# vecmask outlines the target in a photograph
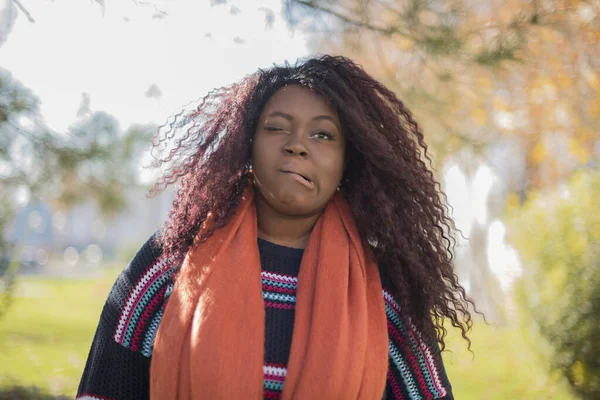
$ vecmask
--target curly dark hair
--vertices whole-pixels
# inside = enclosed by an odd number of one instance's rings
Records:
[[[159,164],[167,166],[165,174],[154,187],[155,193],[178,181],[176,196],[168,218],[157,240],[167,255],[181,261],[195,241],[203,242],[217,229],[225,225],[234,212],[249,181],[252,140],[262,108],[273,94],[284,85],[296,84],[310,89],[324,97],[338,114],[347,140],[348,163],[341,184],[341,190],[349,202],[361,235],[371,245],[382,275],[389,278],[393,286],[393,295],[408,319],[419,331],[432,332],[435,327],[435,338],[444,350],[447,331],[443,325],[444,318],[460,329],[463,337],[471,345],[466,334],[473,325],[469,307],[476,307],[466,294],[453,270],[452,253],[456,228],[449,216],[443,193],[430,168],[431,163],[423,135],[407,107],[389,90],[349,59],[338,56],[322,56],[299,62],[293,66],[287,64],[259,71],[230,86],[215,90],[202,99],[196,109],[178,114],[154,143],[154,149],[170,143],[173,149],[157,159]],[[210,214],[211,228],[196,237]]]

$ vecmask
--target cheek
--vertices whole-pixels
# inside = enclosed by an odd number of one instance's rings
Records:
[[[341,157],[337,152],[324,157],[325,162],[320,169],[324,172],[323,177],[323,183],[325,187],[322,189],[329,189],[329,191],[335,191],[340,182],[343,175],[344,167],[344,159],[343,154]]]
[[[264,143],[260,139],[255,137],[252,148],[251,157],[251,161],[255,172],[257,168],[260,169],[265,160],[268,156],[269,152],[264,148]]]
[[[270,183],[274,178],[273,173],[276,163],[276,152],[259,139],[254,142],[251,155],[251,162],[253,173],[256,177],[260,179],[263,185],[270,185]]]

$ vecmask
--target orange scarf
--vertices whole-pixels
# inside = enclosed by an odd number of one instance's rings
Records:
[[[250,184],[233,217],[223,228],[217,229],[207,241],[190,249],[178,275],[155,340],[151,365],[150,399],[263,399],[263,383],[265,308],[262,294],[261,269],[257,241],[257,224],[253,190]],[[344,399],[381,399],[385,387],[388,362],[388,341],[387,324],[379,272],[368,247],[362,244],[348,204],[341,194],[337,193],[328,205],[313,230],[303,257],[299,273],[293,337],[282,396],[283,400]]]

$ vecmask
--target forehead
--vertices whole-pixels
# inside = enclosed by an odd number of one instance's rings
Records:
[[[294,114],[304,113],[318,115],[330,115],[337,118],[337,114],[329,104],[327,100],[322,96],[307,88],[297,85],[289,85],[281,88],[274,93],[263,109],[263,113],[274,111],[282,111],[293,115]]]

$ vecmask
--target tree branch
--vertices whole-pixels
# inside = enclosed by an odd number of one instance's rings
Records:
[[[370,23],[357,20],[349,17],[341,13],[326,7],[320,5],[313,0],[289,0],[293,3],[333,16],[343,22],[357,27],[366,29],[386,35],[390,35],[400,33],[396,28],[386,28],[370,24]]]
[[[19,0],[12,0],[14,3],[25,15],[31,23],[35,23],[35,21],[33,17],[31,15],[21,3]]]

